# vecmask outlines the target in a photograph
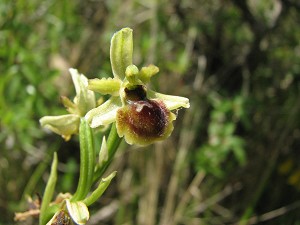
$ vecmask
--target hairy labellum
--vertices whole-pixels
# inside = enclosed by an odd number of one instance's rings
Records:
[[[173,129],[172,121],[175,119],[175,115],[167,109],[162,101],[150,100],[146,99],[132,102],[118,110],[117,115],[117,129],[120,136],[124,136],[127,142],[131,144],[135,144],[144,145],[150,144],[156,141],[163,140],[169,136]]]

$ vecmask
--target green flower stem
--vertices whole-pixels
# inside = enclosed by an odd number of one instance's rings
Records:
[[[118,136],[115,123],[113,123],[107,140],[108,158],[107,162],[105,163],[95,171],[94,176],[94,182],[97,182],[103,175],[106,170],[110,164],[120,144],[122,139]]]
[[[79,180],[76,192],[75,193],[71,200],[76,201],[84,199],[88,193],[92,184],[94,171],[95,155],[92,130],[89,126],[87,122],[84,118],[81,118],[80,127],[79,126],[80,148],[80,171]]]
[[[54,155],[53,162],[52,162],[50,175],[47,183],[43,197],[40,211],[39,224],[42,225],[46,224],[48,222],[47,218],[48,219],[47,213],[49,205],[53,196],[54,191],[57,179],[57,166],[58,162],[57,155],[55,152]]]
[[[86,206],[89,206],[99,199],[104,192],[107,188],[109,185],[111,181],[115,176],[116,175],[116,171],[115,171],[112,173],[107,177],[102,179],[100,183],[96,189],[96,190],[92,192],[92,194],[85,199],[83,201],[84,204],[86,204]]]

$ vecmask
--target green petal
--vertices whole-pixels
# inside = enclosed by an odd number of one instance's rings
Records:
[[[96,106],[96,104],[94,92],[88,89],[88,80],[83,74],[79,74],[77,70],[71,68],[69,70],[71,74],[73,82],[75,87],[76,93],[76,97],[74,101],[78,108],[80,116],[84,116],[86,113],[88,111]]]
[[[184,97],[169,95],[167,95],[152,91],[153,90],[148,90],[147,93],[147,97],[150,99],[159,99],[163,101],[166,106],[169,110],[172,110],[183,107],[185,108],[189,108],[190,106],[189,99]]]
[[[54,132],[62,136],[66,141],[70,139],[71,135],[79,133],[78,132],[80,121],[80,117],[76,115],[72,114],[67,114],[69,115],[53,116],[46,116],[41,118],[39,122],[40,122],[41,126],[42,126],[49,129]]]
[[[94,128],[105,125],[107,125],[115,121],[117,111],[122,105],[121,101],[119,97],[112,97],[104,103],[98,107],[89,111],[86,115],[85,117],[90,124],[91,127]]]
[[[132,33],[132,29],[128,28],[124,28],[114,34],[111,40],[110,53],[110,57],[112,69],[114,77],[118,77],[124,80],[125,74],[126,67],[132,64],[133,44]]]
[[[142,67],[142,69],[141,69],[139,74],[139,78],[142,82],[147,83],[150,81],[151,77],[159,72],[159,68],[154,65],[150,65],[146,67]]]
[[[93,91],[98,92],[104,95],[107,94],[113,95],[115,96],[119,94],[119,90],[121,85],[121,80],[117,78],[111,78],[105,79],[107,78],[103,78],[101,79],[93,79],[89,80],[88,84],[88,88]]]
[[[70,202],[70,200],[68,199],[66,199],[66,205],[69,213],[73,221],[77,224],[86,224],[89,218],[89,212],[87,207],[82,201]]]

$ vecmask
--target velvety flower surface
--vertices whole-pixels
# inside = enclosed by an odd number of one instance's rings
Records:
[[[173,130],[173,126],[172,122],[177,118],[171,111],[182,107],[189,108],[189,99],[182,97],[162,94],[147,88],[147,83],[150,81],[151,77],[159,72],[158,66],[150,65],[139,70],[136,66],[132,64],[132,54],[133,50],[132,31],[130,28],[125,28],[115,33],[111,41],[110,56],[113,74],[114,78],[106,78],[89,80],[89,89],[102,94],[108,94],[112,96],[104,103],[98,107],[91,110],[85,116],[89,122],[91,127],[94,128],[116,122],[117,132],[120,137],[124,137],[128,144],[147,145],[157,141],[163,140],[169,136]]]
[[[56,133],[62,136],[66,140],[70,140],[71,135],[79,133],[78,132],[80,121],[80,117],[83,117],[86,113],[86,112],[90,110],[96,106],[95,96],[93,91],[87,89],[88,84],[88,80],[83,74],[79,74],[76,69],[69,69],[74,84],[76,93],[76,97],[74,98],[73,102],[65,96],[61,97],[62,102],[66,108],[69,114],[57,116],[45,116],[40,119],[40,123],[43,127],[47,128]]]

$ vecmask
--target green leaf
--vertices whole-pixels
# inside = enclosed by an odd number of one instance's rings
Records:
[[[76,201],[81,200],[86,197],[91,187],[94,173],[95,152],[94,150],[93,137],[92,130],[89,126],[87,122],[84,118],[81,118],[80,126],[79,130],[80,140],[80,174],[77,189],[72,199],[72,201]]]
[[[53,162],[52,162],[50,175],[46,186],[42,201],[42,206],[41,204],[39,223],[41,225],[43,225],[47,223],[47,218],[46,214],[50,203],[53,196],[54,191],[57,179],[57,166],[58,162],[57,155],[55,152],[54,155]]]
[[[102,165],[95,171],[94,176],[94,181],[98,181],[100,177],[102,177],[108,167],[113,159],[116,152],[118,150],[118,146],[120,145],[122,138],[119,138],[116,127],[116,125],[117,124],[113,123],[108,137],[106,145],[108,152],[108,158],[107,162]]]
[[[110,57],[112,69],[114,77],[118,77],[122,79],[125,77],[125,71],[127,67],[128,66],[132,64],[133,47],[132,30],[133,29],[128,28],[124,28],[114,34],[111,40],[110,53]]]
[[[108,161],[109,157],[107,145],[105,136],[103,136],[103,138],[100,151],[99,152],[99,156],[98,165],[101,167]]]
[[[107,188],[109,185],[111,181],[115,176],[117,172],[115,171],[114,171],[107,177],[102,179],[99,185],[96,189],[96,190],[92,192],[92,194],[82,201],[88,206],[92,204],[98,199],[99,199],[104,192]]]

